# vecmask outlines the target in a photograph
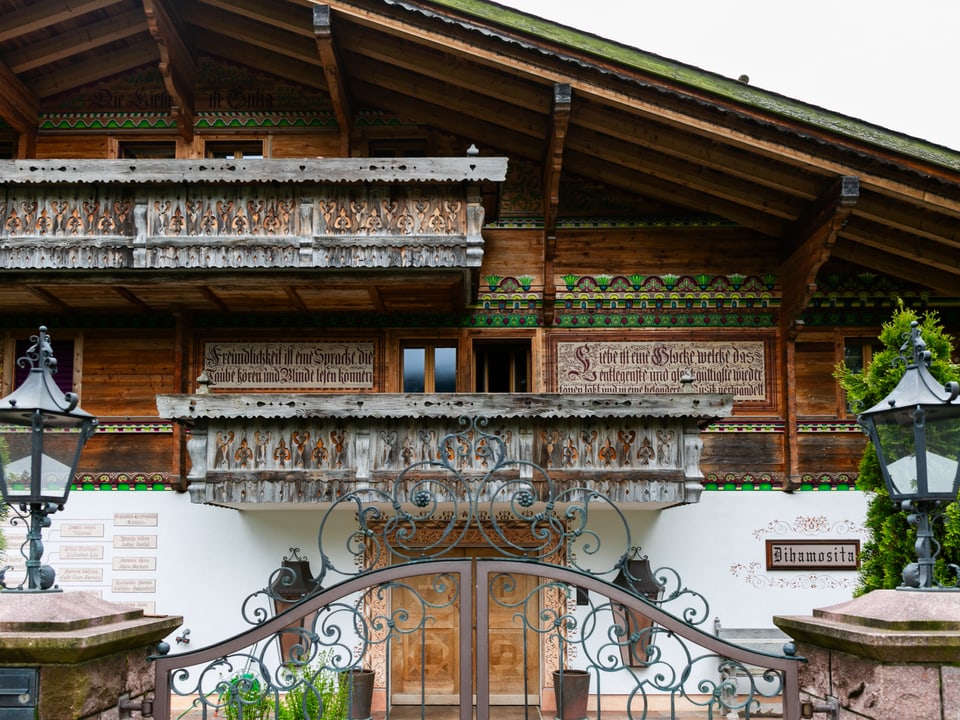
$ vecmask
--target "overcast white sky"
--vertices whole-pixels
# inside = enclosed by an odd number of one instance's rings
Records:
[[[747,74],[752,85],[960,151],[960,2],[955,0],[497,0],[517,9],[732,78]]]

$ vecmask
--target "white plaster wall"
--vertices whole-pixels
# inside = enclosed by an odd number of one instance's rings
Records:
[[[54,566],[61,578],[73,568],[102,569],[100,582],[60,582],[63,589],[92,591],[111,601],[139,603],[161,614],[180,614],[191,631],[189,647],[176,644],[173,633],[169,640],[175,652],[209,645],[246,628],[240,616],[242,599],[263,585],[291,547],[298,547],[318,570],[317,532],[324,510],[239,511],[191,504],[187,495],[170,492],[130,492],[74,491],[64,511],[53,516],[53,526],[45,535],[45,561]],[[707,596],[710,614],[703,626],[710,630],[715,616],[727,627],[773,627],[772,616],[802,614],[850,599],[856,584],[856,572],[794,571],[769,572],[765,568],[765,539],[860,539],[867,499],[859,492],[818,492],[787,494],[776,492],[705,492],[699,504],[656,512],[626,511],[630,543],[641,546],[655,568],[668,565],[679,572],[684,585]],[[617,529],[619,517],[609,510],[593,514],[591,522],[603,535],[600,553],[580,561],[593,568],[610,568],[629,538]],[[344,548],[354,517],[350,511],[338,514],[328,554],[349,564]],[[156,556],[156,571],[114,571],[113,560],[121,557]],[[115,536],[124,534],[156,535],[156,549],[115,548]],[[96,561],[61,558],[62,545],[103,547],[103,558]],[[156,593],[116,593],[116,580],[155,579]],[[63,523],[86,523],[104,529],[101,536],[63,538],[60,531]],[[116,526],[117,513],[156,513],[156,526]],[[8,527],[7,561],[17,565],[17,542],[24,530]]]

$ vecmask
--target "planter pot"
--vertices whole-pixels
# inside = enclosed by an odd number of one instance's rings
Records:
[[[561,720],[585,720],[590,684],[590,674],[586,670],[572,669],[566,669],[562,671],[557,670],[553,671],[554,691],[557,710],[556,719]]]
[[[353,669],[345,672],[349,690],[349,705],[346,717],[350,720],[368,720],[371,716],[371,708],[375,673],[369,669]]]

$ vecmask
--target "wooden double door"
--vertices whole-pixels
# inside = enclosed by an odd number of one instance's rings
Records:
[[[391,595],[391,615],[396,622],[398,631],[391,654],[392,704],[456,705],[461,701],[461,663],[470,662],[472,669],[473,696],[476,703],[477,673],[488,673],[489,705],[539,704],[540,666],[540,634],[535,631],[539,608],[538,578],[531,575],[511,574],[490,579],[485,588],[478,587],[476,576],[477,559],[498,555],[488,548],[458,548],[449,558],[473,558],[470,582],[464,577],[461,586],[433,574],[409,578],[404,587],[393,588]],[[463,593],[470,593],[471,631],[468,635],[461,631]],[[486,667],[478,667],[477,642],[487,642],[487,660]],[[486,622],[477,623],[477,605],[488,607]],[[489,593],[486,603],[477,603],[479,591]],[[468,636],[472,647],[462,647]],[[478,638],[478,626],[486,636]]]

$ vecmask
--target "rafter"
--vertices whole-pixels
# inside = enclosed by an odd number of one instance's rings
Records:
[[[4,11],[2,27],[0,27],[0,43],[37,31],[43,31],[51,25],[67,21],[75,21],[83,15],[115,4],[118,0],[75,0],[71,2],[64,2],[60,0],[43,0],[22,8],[10,11]]]
[[[284,31],[309,38],[314,35],[310,23],[310,10],[306,7],[297,6],[284,2],[275,2],[265,3],[260,0],[200,0],[203,4],[211,6],[254,21],[261,25],[266,24]]]
[[[556,244],[557,221],[559,208],[559,191],[563,162],[563,155],[572,104],[571,88],[569,84],[558,83],[553,88],[553,105],[546,151],[542,163],[543,170],[542,191],[543,215],[543,239],[544,253],[542,266],[544,289],[544,324],[548,327],[553,325],[556,285],[553,281]]]
[[[846,261],[876,272],[903,280],[931,290],[936,294],[948,297],[955,297],[960,283],[960,272],[955,273],[908,260],[902,257],[888,254],[841,239],[837,241],[831,253],[831,257]]]
[[[258,70],[285,80],[294,81],[304,86],[324,90],[326,86],[322,73],[317,73],[314,67],[285,55],[258,48],[256,55],[256,66]],[[251,53],[249,45],[241,41],[212,32],[204,32],[202,51],[240,65],[249,63]]]
[[[573,150],[573,143],[569,143],[564,157],[567,164],[595,180],[606,183],[672,206],[680,206],[694,212],[716,215],[771,237],[780,237],[786,224],[778,218],[764,214],[725,199],[716,197],[707,192],[691,188],[673,178],[650,176],[640,168],[618,165],[617,161],[588,151]]]
[[[72,65],[54,73],[47,73],[35,80],[31,80],[31,85],[39,98],[44,98],[82,86],[103,79],[105,72],[103,58],[92,58]],[[157,62],[158,57],[157,46],[152,43],[147,42],[135,44],[121,50],[111,52],[109,56],[109,73],[118,73]]]
[[[45,65],[89,51],[98,49],[110,43],[130,37],[148,30],[147,22],[141,9],[132,9],[124,13],[98,22],[86,25],[83,32],[52,36],[19,49],[6,53],[5,59],[12,72],[22,73],[41,68]]]
[[[195,116],[195,100],[194,89],[196,81],[196,63],[187,44],[184,40],[178,20],[164,0],[142,0],[151,36],[156,40],[160,55],[159,69],[167,91],[171,98],[171,111],[175,118],[179,133],[187,142],[192,142]]]
[[[850,215],[860,195],[859,178],[852,176],[841,176],[831,187],[785,235],[783,239],[784,246],[793,250],[782,264],[780,274],[782,281],[782,302],[780,312],[780,323],[782,330],[791,327],[806,307],[816,289],[816,277],[819,270],[829,257],[838,233]]]
[[[0,63],[0,118],[4,119],[13,129],[22,135],[35,136],[37,132],[39,105],[39,101],[35,94],[21,82],[19,78],[4,64]]]
[[[316,5],[313,9],[314,32],[318,53],[323,64],[323,70],[331,101],[340,132],[340,153],[342,157],[350,157],[350,139],[353,113],[347,92],[345,79],[333,35],[330,8],[326,5]]]
[[[265,26],[252,20],[210,6],[195,4],[183,5],[180,17],[186,22],[197,27],[197,40],[199,45],[203,45],[205,32],[217,33],[246,43],[251,47],[275,52],[318,67],[322,65],[322,61],[317,55],[315,41],[271,26]],[[251,50],[244,64],[257,65],[257,56]]]

